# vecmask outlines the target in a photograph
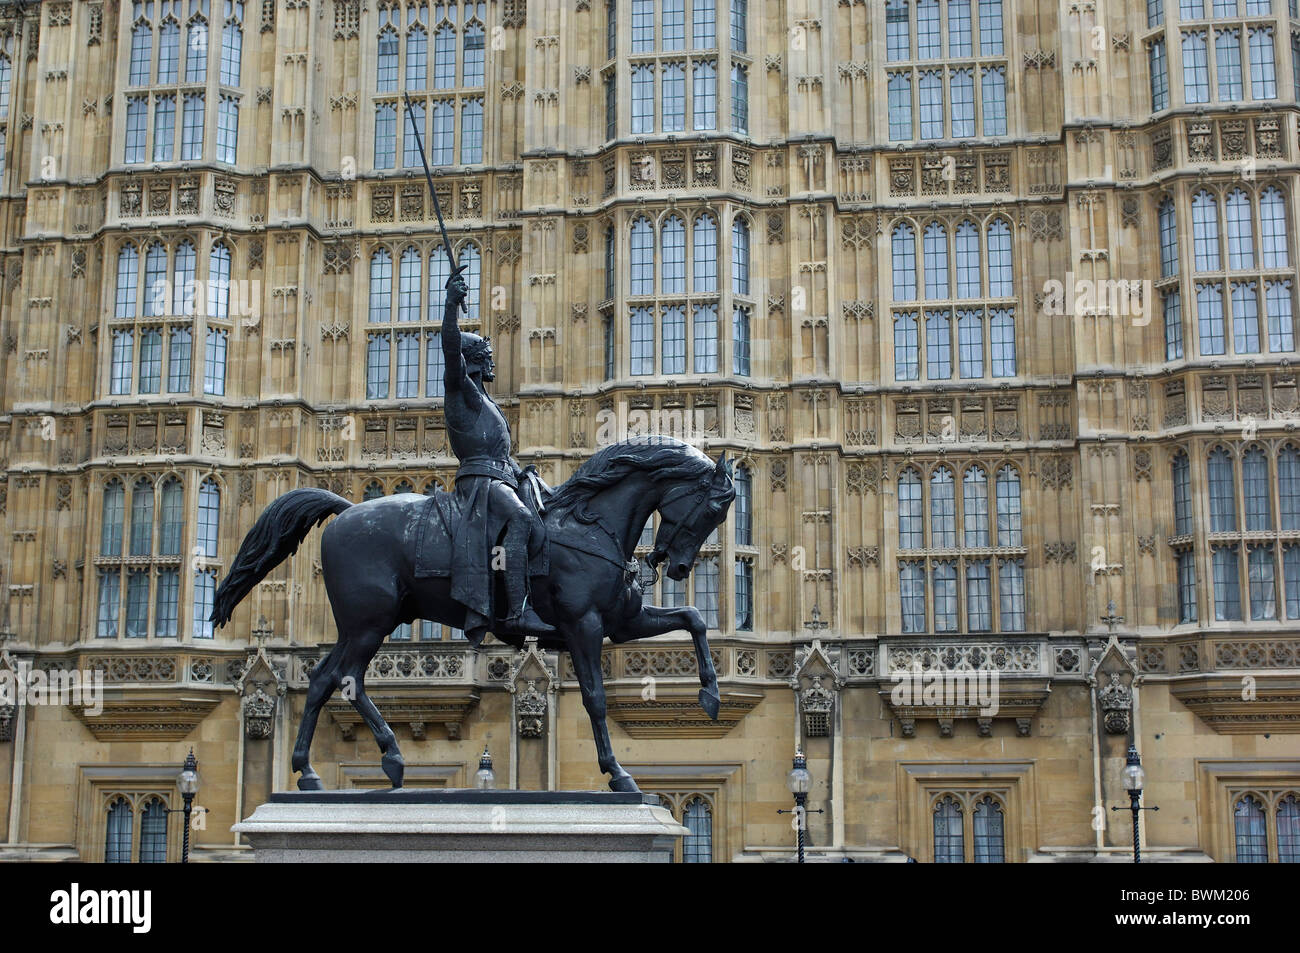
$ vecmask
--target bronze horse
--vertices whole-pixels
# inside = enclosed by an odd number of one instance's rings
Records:
[[[615,760],[606,723],[606,702],[600,660],[603,639],[621,643],[683,629],[691,633],[701,685],[699,704],[716,720],[720,702],[702,614],[694,607],[667,608],[645,605],[629,567],[643,527],[656,510],[661,519],[649,565],[666,564],[666,574],[675,581],[688,577],[702,543],[725,518],[735,493],[730,466],[673,437],[649,436],[610,445],[597,452],[549,499],[544,517],[550,546],[550,573],[532,579],[532,596],[537,612],[558,631],[539,645],[569,651],[591,722],[600,766],[614,791],[638,791],[635,781]],[[223,626],[241,599],[276,566],[293,553],[311,529],[335,513],[339,516],[322,532],[322,572],[340,638],[313,670],[292,759],[301,790],[320,790],[323,784],[309,762],[310,745],[321,708],[335,690],[347,684],[346,696],[372,731],[382,753],[382,767],[396,789],[403,784],[404,763],[394,733],[365,692],[364,677],[370,661],[396,625],[422,619],[462,628],[466,610],[451,598],[448,577],[415,578],[421,509],[430,501],[418,494],[402,494],[355,504],[327,490],[307,488],[290,491],[271,502],[246,536],[229,573],[216,592],[211,620]],[[452,542],[436,520],[428,522],[423,545],[451,548]]]

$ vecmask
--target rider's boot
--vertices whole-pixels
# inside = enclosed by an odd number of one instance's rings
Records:
[[[510,614],[503,623],[507,631],[528,636],[544,636],[554,634],[556,629],[542,620],[527,602],[526,568],[530,530],[527,519],[520,517],[511,521],[503,541],[505,552],[505,578]]]

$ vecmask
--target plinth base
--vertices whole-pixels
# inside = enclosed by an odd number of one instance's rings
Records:
[[[670,862],[676,840],[687,832],[652,795],[607,792],[560,792],[456,789],[403,789],[371,791],[280,792],[234,828],[251,847],[256,861],[301,863],[486,862],[525,863],[550,862]]]

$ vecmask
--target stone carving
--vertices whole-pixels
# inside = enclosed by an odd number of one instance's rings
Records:
[[[262,740],[269,739],[273,733],[274,715],[277,703],[276,697],[267,693],[260,685],[252,694],[244,697],[242,705],[246,737],[251,740]]]
[[[521,738],[537,738],[543,734],[545,717],[547,712],[547,698],[537,687],[536,679],[529,679],[523,691],[519,692],[516,698],[517,729]]]
[[[1132,703],[1132,690],[1123,684],[1118,673],[1111,673],[1109,684],[1098,690],[1098,700],[1103,716],[1106,731],[1111,734],[1127,734],[1130,726]]]

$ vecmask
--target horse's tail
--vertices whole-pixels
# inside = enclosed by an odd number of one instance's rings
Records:
[[[236,606],[270,571],[295,552],[302,541],[309,532],[331,515],[338,514],[352,505],[347,499],[326,490],[313,488],[303,488],[290,491],[277,498],[265,509],[244,539],[228,574],[216,591],[210,619],[219,627],[228,622]]]

